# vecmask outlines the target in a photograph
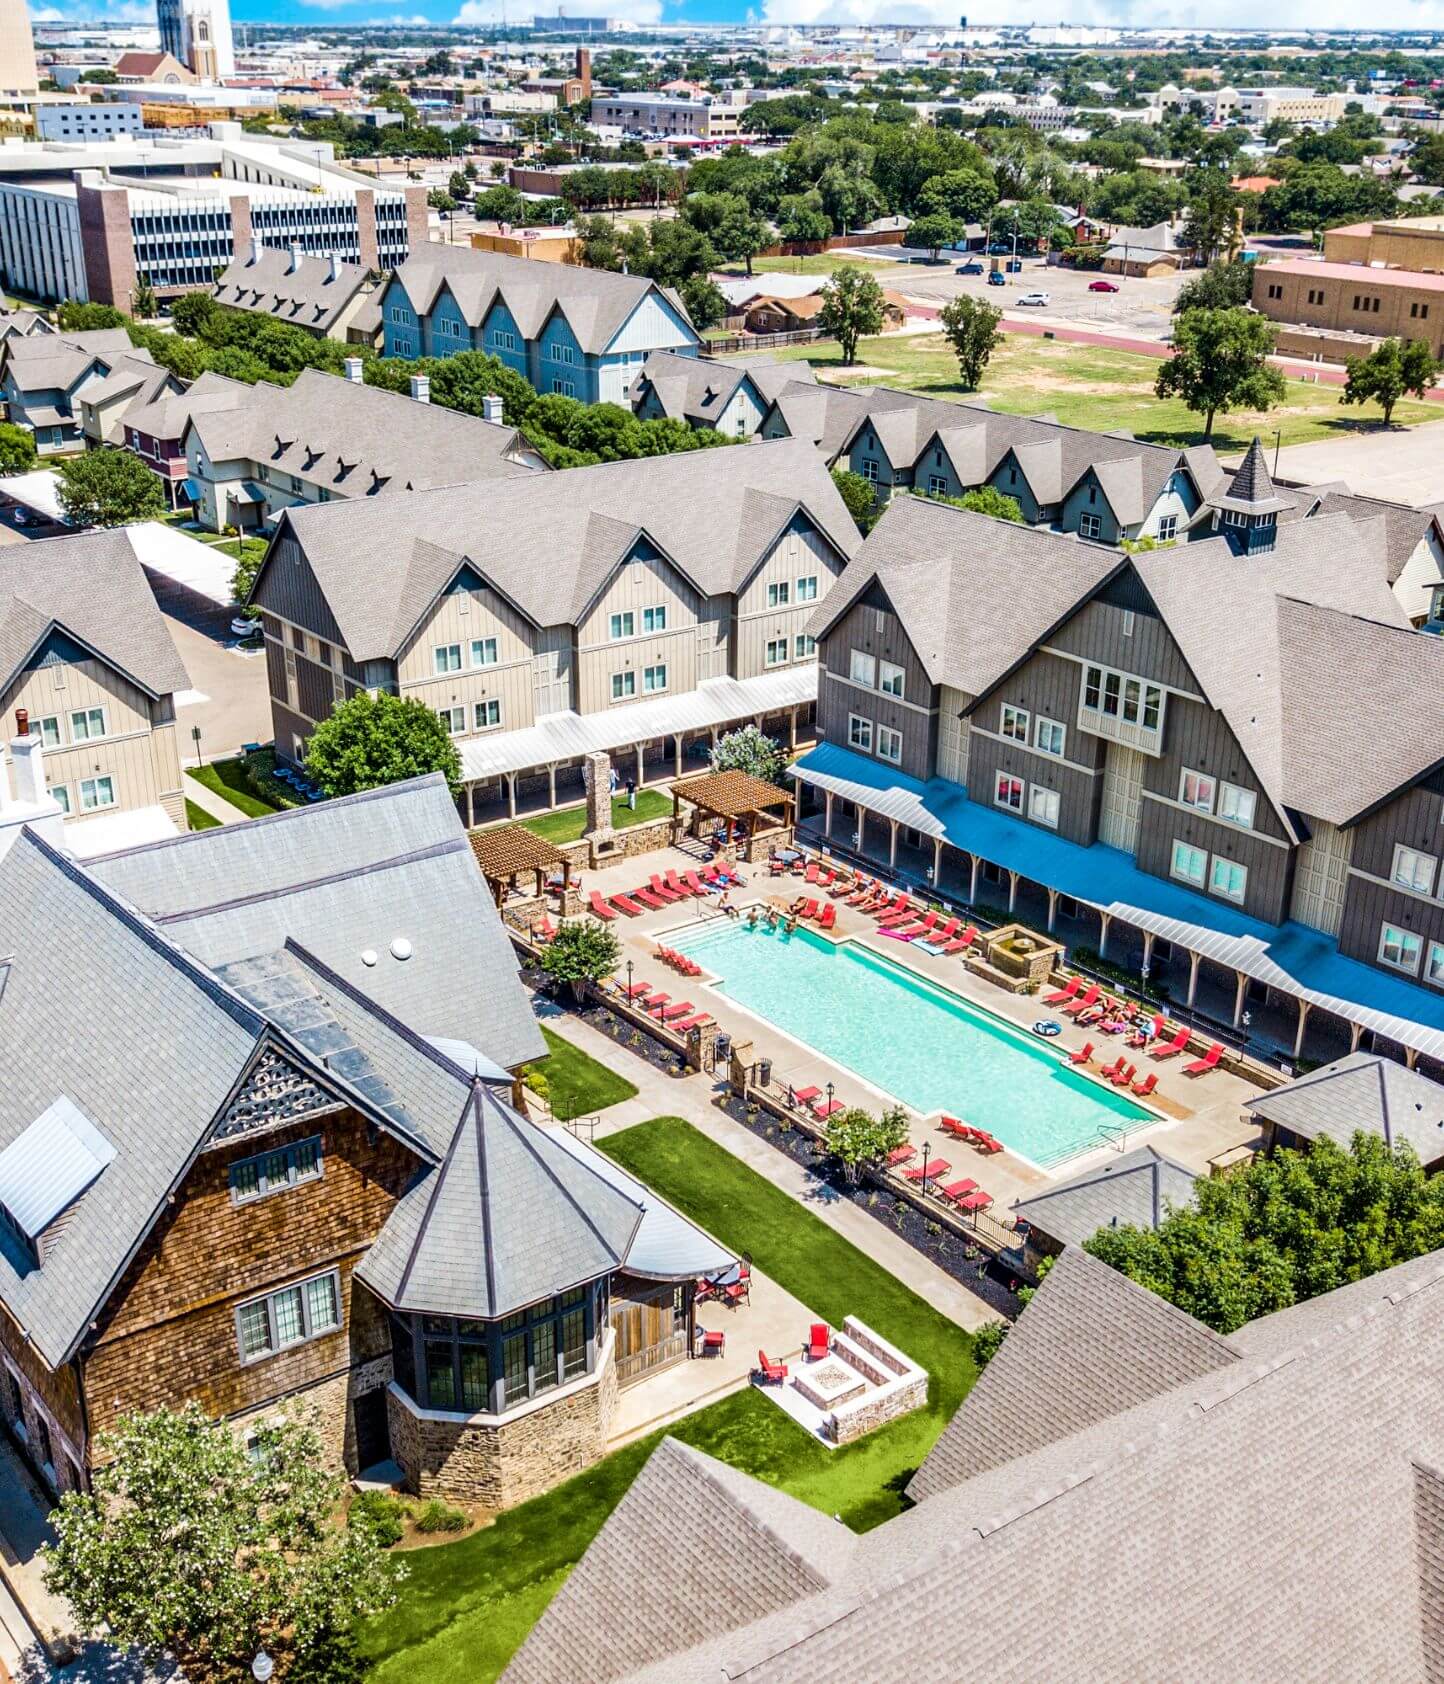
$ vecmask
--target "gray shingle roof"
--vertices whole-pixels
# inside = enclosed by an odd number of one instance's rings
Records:
[[[1318,513],[1343,512],[1358,520],[1383,519],[1385,532],[1384,545],[1388,580],[1395,584],[1420,544],[1426,540],[1432,527],[1444,539],[1444,524],[1440,520],[1440,511],[1423,508],[1417,509],[1397,502],[1352,494],[1344,490],[1317,488],[1322,492],[1318,504]]]
[[[413,251],[395,273],[418,315],[429,315],[444,284],[449,289],[467,323],[474,327],[480,325],[499,295],[526,340],[536,338],[555,309],[560,308],[584,353],[602,353],[639,304],[653,293],[664,296],[685,322],[689,320],[679,296],[648,279],[579,266],[542,262],[434,242]]]
[[[517,1114],[478,1078],[472,1082],[442,1164],[423,1176],[400,1201],[356,1272],[389,1305],[405,1312],[496,1319],[606,1274],[622,1264],[642,1219],[642,1208],[561,1147],[546,1132]]]
[[[1255,436],[1223,493],[1214,499],[1218,507],[1242,513],[1255,515],[1278,514],[1290,506],[1290,501],[1277,493],[1268,469],[1259,437]]]
[[[8,385],[18,392],[68,390],[99,361],[105,363],[132,352],[131,342],[125,328],[111,328],[61,335],[34,335],[0,341],[0,372]]]
[[[634,409],[647,389],[651,389],[666,415],[696,425],[713,425],[741,384],[750,381],[765,409],[776,393],[788,386],[815,380],[810,365],[801,362],[774,363],[764,359],[699,358],[668,351],[650,352],[631,391]]]
[[[149,401],[131,406],[124,414],[124,423],[149,437],[179,441],[192,414],[240,407],[250,399],[253,389],[250,384],[229,378],[208,370],[203,373],[184,391],[162,393]]]
[[[0,549],[0,690],[5,689],[52,628],[59,628],[93,651],[155,697],[189,688],[189,679],[125,529],[94,531]]]
[[[213,296],[219,304],[267,317],[320,334],[326,333],[349,304],[367,287],[370,272],[364,264],[337,264],[334,276],[329,258],[301,256],[297,262],[289,251],[263,247],[257,258],[248,253],[234,258],[214,284]]]
[[[438,592],[448,584],[464,560],[538,625],[573,624],[643,530],[705,595],[735,591],[762,558],[760,533],[771,525],[770,538],[799,504],[845,556],[859,544],[857,530],[817,453],[800,442],[785,440],[571,469],[561,474],[455,485],[402,498],[361,500],[288,510],[284,518],[304,549],[354,661],[384,658],[397,654]],[[253,599],[265,606],[267,573],[263,568]],[[765,520],[759,513],[758,492],[768,497]]]
[[[1355,1052],[1248,1102],[1250,1112],[1307,1139],[1326,1137],[1347,1148],[1357,1131],[1379,1136],[1392,1145],[1410,1144],[1426,1164],[1444,1156],[1444,1087],[1394,1060],[1371,1053]]]
[[[1168,1209],[1190,1203],[1194,1190],[1195,1174],[1150,1146],[1143,1146],[1052,1186],[1041,1193],[1014,1203],[1015,1215],[1055,1241],[1069,1245],[1079,1245],[1103,1227],[1125,1225],[1152,1228]]]

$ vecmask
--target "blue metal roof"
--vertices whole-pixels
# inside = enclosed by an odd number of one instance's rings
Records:
[[[968,799],[965,788],[942,778],[921,782],[834,744],[821,744],[791,768],[800,779],[855,801],[870,811],[891,818],[1120,919],[1432,1057],[1444,1058],[1444,998],[1340,953],[1333,938],[1293,922],[1274,927],[1224,903],[1138,869],[1131,856],[1105,845],[1081,846],[994,807]]]

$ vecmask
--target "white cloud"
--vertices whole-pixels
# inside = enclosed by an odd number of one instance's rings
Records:
[[[979,0],[965,5],[961,0],[762,0],[763,21],[780,24],[840,23],[857,25],[907,23],[956,27],[959,15],[966,15],[970,24],[1056,25],[1061,19],[1057,6],[1040,4],[1020,7],[1008,0]],[[1151,0],[1145,7],[1136,0],[1074,0],[1061,15],[1065,25],[1121,26],[1134,25],[1197,29],[1202,21],[1197,0]],[[1359,29],[1362,20],[1354,0],[1286,0],[1268,13],[1267,26],[1272,29]],[[1384,14],[1369,13],[1368,26],[1382,29],[1438,29],[1440,20],[1439,0],[1386,0]],[[1216,0],[1207,10],[1206,22],[1213,27],[1258,28],[1261,23],[1256,0]]]
[[[78,0],[75,5],[64,7],[52,5],[31,9],[30,15],[33,22],[91,22],[103,24],[148,24],[154,26],[156,22],[155,6],[147,0]]]

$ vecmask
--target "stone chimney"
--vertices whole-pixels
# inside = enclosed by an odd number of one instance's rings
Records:
[[[343,367],[346,380],[352,383],[363,384],[363,361],[358,357],[349,357],[344,360]]]
[[[290,262],[287,274],[293,274],[299,269],[302,259],[302,249],[299,243],[291,243],[290,248]]]
[[[415,375],[410,378],[410,395],[416,402],[430,404],[430,385],[429,376],[423,375]]]
[[[482,417],[485,421],[500,425],[504,419],[504,406],[503,399],[497,394],[485,394],[482,399]]]

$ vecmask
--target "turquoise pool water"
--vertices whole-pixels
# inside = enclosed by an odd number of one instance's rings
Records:
[[[720,920],[671,938],[674,945],[720,976],[719,991],[925,1116],[942,1110],[990,1132],[1016,1152],[1043,1166],[1100,1144],[1098,1129],[1106,1124],[1135,1124],[1154,1115],[1129,1099],[1074,1073],[1048,1044],[995,1018],[852,942],[840,947],[801,929],[789,936]]]

